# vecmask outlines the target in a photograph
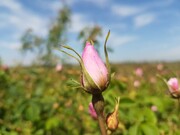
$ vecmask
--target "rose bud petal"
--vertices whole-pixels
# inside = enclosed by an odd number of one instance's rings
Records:
[[[90,89],[94,89],[96,87],[101,91],[102,91],[107,88],[108,80],[108,70],[107,68],[98,54],[93,45],[90,44],[90,42],[87,42],[85,47],[83,51],[82,58],[84,66],[87,72],[93,81],[96,86],[91,86],[93,85],[89,83],[86,76],[83,73],[82,79],[82,83],[85,88]]]
[[[169,91],[172,93],[177,92],[179,91],[179,87],[178,80],[177,78],[170,78],[167,83],[169,87]]]

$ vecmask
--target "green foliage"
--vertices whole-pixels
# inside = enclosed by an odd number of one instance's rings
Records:
[[[28,67],[24,68],[22,67],[10,68],[9,72],[1,70],[0,71],[0,134],[5,135],[77,135],[81,134],[86,135],[99,135],[98,124],[96,120],[92,119],[88,112],[88,105],[91,100],[90,94],[88,94],[78,89],[74,89],[66,85],[68,84],[79,87],[80,70],[75,66],[68,66],[67,64],[62,72],[56,72],[54,68],[34,67]],[[115,74],[109,87],[103,94],[105,101],[105,112],[106,114],[113,111],[115,101],[115,97],[121,96],[119,111],[119,119],[120,121],[118,129],[111,134],[116,135],[159,135],[163,134],[174,135],[179,135],[179,127],[180,127],[178,103],[168,95],[166,93],[167,86],[161,81],[156,78],[156,82],[150,82],[150,77],[155,77],[157,73],[167,78],[172,75],[170,74],[167,69],[160,71],[156,70],[155,65],[138,65],[142,67],[144,71],[143,77],[136,77],[133,72],[137,65],[125,65],[113,65],[112,68]],[[136,80],[140,80],[140,87],[134,87],[132,83]],[[179,65],[172,65],[173,69],[178,69]],[[152,106],[156,106],[157,110],[152,111]],[[74,78],[69,82],[67,80],[71,78]],[[172,63],[167,66],[171,67]]]

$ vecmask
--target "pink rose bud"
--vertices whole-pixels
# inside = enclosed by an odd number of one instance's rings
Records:
[[[105,65],[95,49],[92,41],[88,42],[87,42],[82,54],[82,57],[72,48],[68,46],[61,46],[64,48],[74,52],[78,57],[73,56],[75,55],[70,54],[63,50],[59,50],[66,54],[76,59],[79,63],[81,67],[81,84],[77,83],[79,82],[75,82],[79,89],[79,87],[83,88],[84,90],[85,91],[93,95],[100,94],[107,88],[109,84],[111,79],[111,74],[110,76],[111,71],[110,66],[107,49],[106,46],[107,41],[110,34],[110,31],[109,31],[106,37],[106,39],[104,45],[104,51],[106,60],[106,64]]]
[[[143,75],[143,71],[142,68],[137,68],[135,71],[135,75],[141,77]]]
[[[91,101],[89,104],[89,113],[93,119],[97,119],[97,115],[92,103]]]
[[[140,82],[137,80],[135,80],[133,84],[135,86],[133,87],[137,87],[136,88],[140,86]]]
[[[169,88],[170,93],[175,94],[180,93],[179,85],[178,80],[177,78],[170,78],[167,83]]]
[[[57,64],[55,68],[56,71],[58,72],[62,71],[62,65],[61,64]]]
[[[158,64],[157,66],[157,70],[161,71],[161,69],[162,71],[164,67],[163,64]]]
[[[2,67],[1,67],[3,71],[7,72],[8,70],[9,72],[9,67],[6,65],[2,65]]]
[[[96,90],[97,94],[99,91],[99,93],[106,89],[109,82],[109,75],[107,67],[105,65],[95,49],[93,45],[90,44],[90,42],[87,42],[85,47],[83,51],[82,58],[85,69],[91,78],[93,82],[94,83],[90,83],[87,77],[87,76],[83,75],[85,74],[83,72],[82,80],[82,84],[86,89],[91,90]]]
[[[113,112],[108,114],[106,118],[106,123],[109,130],[113,131],[117,129],[118,127],[119,122],[118,115],[119,104],[120,98],[118,98]]]
[[[151,109],[153,112],[157,112],[158,109],[157,106],[153,105],[152,104]]]
[[[155,77],[151,77],[150,80],[151,83],[156,83],[156,78]]]

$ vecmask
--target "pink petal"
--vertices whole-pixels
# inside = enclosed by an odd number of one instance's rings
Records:
[[[143,75],[143,71],[142,68],[138,68],[135,70],[135,74],[140,77]]]
[[[108,71],[105,65],[99,56],[93,45],[92,45],[88,42],[87,42],[85,47],[83,51],[82,57],[84,65],[87,71],[93,80],[96,84],[97,85],[101,88],[103,88],[106,84],[108,80]]]
[[[97,115],[92,103],[91,101],[89,104],[89,114],[90,114],[92,118],[97,119]]]
[[[167,83],[169,87],[170,92],[177,92],[179,88],[178,79],[176,78],[170,78]]]

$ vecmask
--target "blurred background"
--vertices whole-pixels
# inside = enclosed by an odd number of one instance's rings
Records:
[[[164,80],[168,81],[172,77],[176,77],[180,76],[180,37],[180,4],[179,0],[102,0],[1,0],[0,3],[0,135],[100,135],[96,117],[95,119],[89,110],[89,105],[91,101],[91,96],[80,89],[76,89],[77,84],[73,79],[80,83],[80,67],[74,59],[58,51],[62,45],[69,45],[81,54],[87,40],[92,39],[96,48],[102,58],[104,58],[103,45],[107,34],[110,29],[111,33],[107,44],[111,65],[112,73],[115,73],[107,90],[103,93],[105,100],[105,115],[113,111],[115,104],[115,98],[121,96],[119,111],[119,121],[118,129],[114,132],[110,133],[114,135],[180,135],[180,127],[180,102],[172,98]]]
[[[180,4],[178,0],[154,0],[148,1],[140,0],[136,1],[94,0],[38,0],[34,1],[28,0],[25,1],[21,0],[2,0],[0,3],[0,55],[2,63],[9,65],[16,65],[18,64],[29,65],[36,61],[38,63],[55,56],[59,57],[61,61],[66,59],[66,57],[55,51],[53,47],[59,47],[60,44],[67,44],[73,47],[79,52],[81,52],[85,41],[89,38],[91,38],[97,43],[97,47],[101,53],[103,44],[108,30],[111,30],[111,34],[108,43],[109,50],[114,51],[110,55],[110,60],[113,62],[124,62],[128,61],[133,62],[156,61],[176,61],[180,59],[180,40],[179,36],[180,30],[180,10],[179,8]]]

